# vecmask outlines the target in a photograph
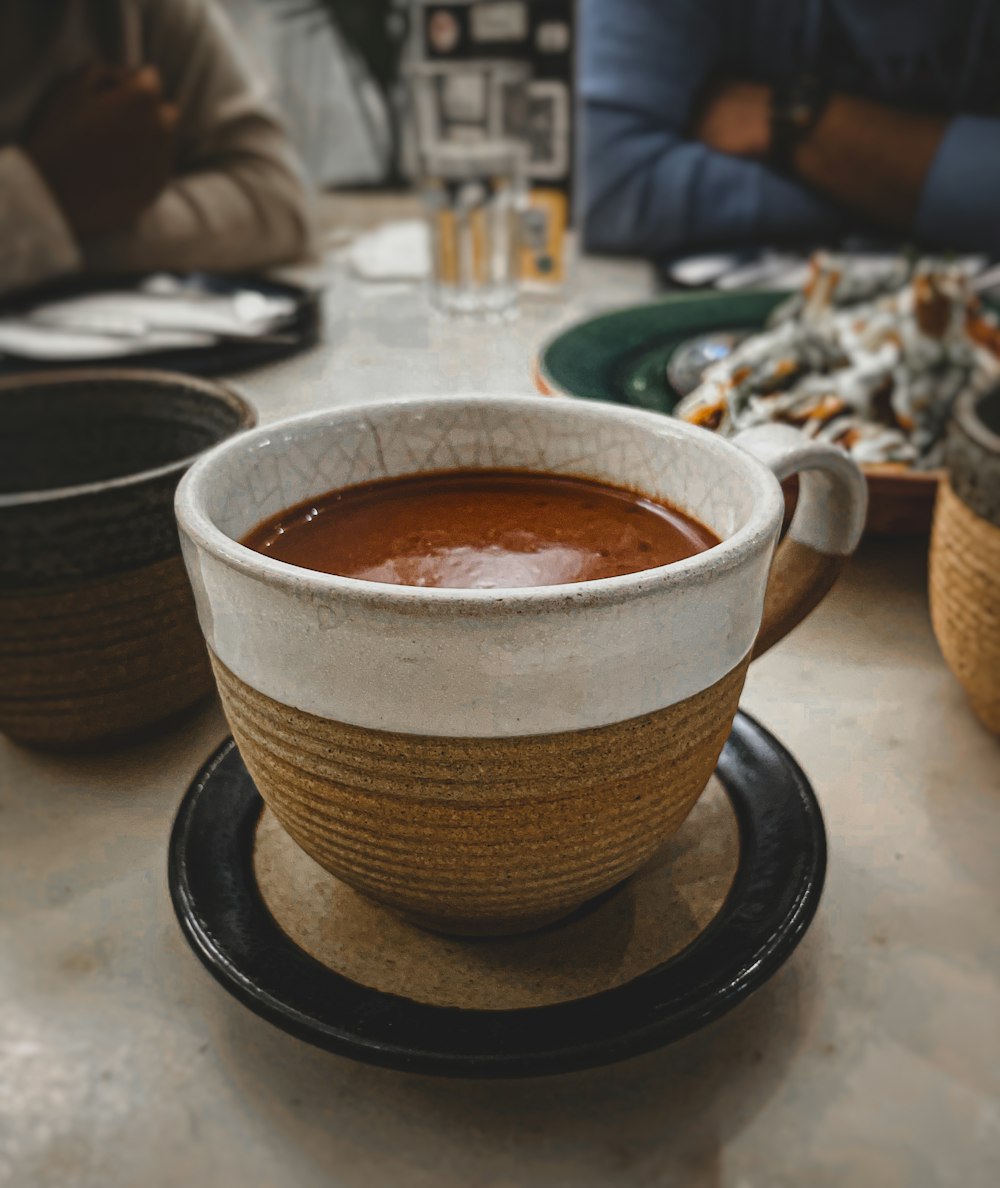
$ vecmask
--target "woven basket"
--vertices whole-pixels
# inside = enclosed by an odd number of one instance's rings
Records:
[[[930,599],[933,628],[946,661],[966,692],[974,711],[989,730],[1000,735],[1000,527],[977,515],[956,495],[949,481],[941,482],[935,512],[930,555]]]

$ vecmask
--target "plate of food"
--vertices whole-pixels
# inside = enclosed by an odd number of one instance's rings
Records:
[[[984,391],[1000,382],[1000,307],[981,301],[961,264],[938,259],[900,257],[895,267],[872,272],[848,256],[816,253],[801,291],[673,294],[649,304],[611,312],[567,329],[543,347],[536,366],[536,384],[543,392],[606,400],[664,412],[728,435],[757,424],[778,420],[847,449],[867,473],[870,493],[868,530],[879,534],[928,532],[938,480],[943,436],[954,398],[970,388]]]

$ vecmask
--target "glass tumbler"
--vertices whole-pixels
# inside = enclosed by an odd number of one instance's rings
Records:
[[[525,62],[485,59],[456,62],[423,62],[409,70],[422,195],[430,232],[432,255],[431,302],[448,314],[473,317],[511,315],[516,307],[519,287],[520,230],[527,205],[527,86],[531,72]]]
[[[477,144],[441,144],[425,155],[422,183],[423,199],[430,232],[432,267],[430,290],[432,304],[445,313],[468,316],[511,315],[516,305],[519,285],[520,224],[525,199],[522,146],[512,141]]]

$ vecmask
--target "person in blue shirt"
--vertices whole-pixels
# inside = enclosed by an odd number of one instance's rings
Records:
[[[983,251],[1000,257],[1000,0],[581,0],[582,169],[580,223],[589,249],[640,254],[661,259],[706,247],[776,243],[832,243],[849,233],[881,233],[943,249]]]

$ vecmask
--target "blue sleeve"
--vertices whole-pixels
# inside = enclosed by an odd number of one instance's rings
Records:
[[[705,87],[723,60],[722,34],[727,14],[725,0],[582,0],[580,78],[582,125],[580,220],[585,244],[592,249],[660,256],[705,246],[831,238],[844,230],[844,219],[834,206],[812,191],[758,163],[719,153],[685,137]]]
[[[945,248],[985,251],[1000,257],[1000,119],[980,116],[964,115],[954,119],[945,132],[925,181],[913,229],[920,238]]]

